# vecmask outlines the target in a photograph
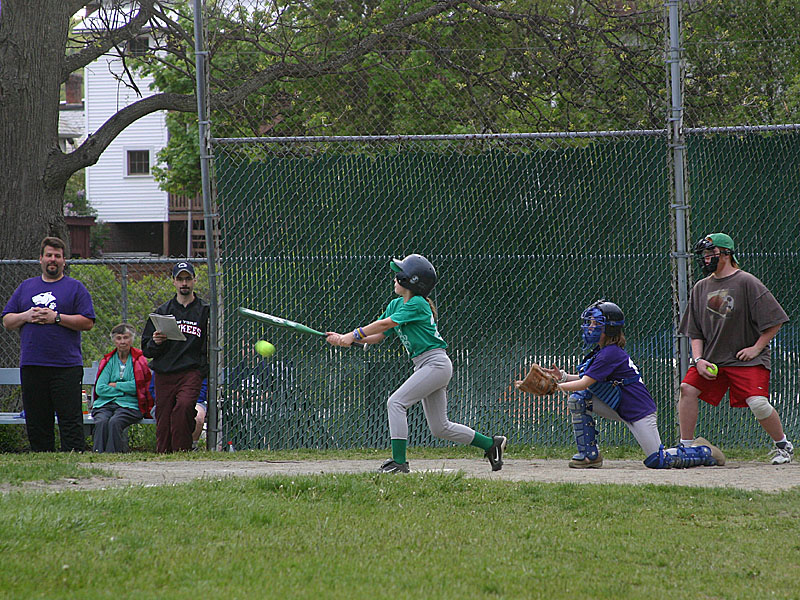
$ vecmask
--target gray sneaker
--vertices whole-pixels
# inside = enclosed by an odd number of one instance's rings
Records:
[[[771,458],[771,464],[776,465],[791,463],[793,459],[793,446],[791,442],[787,442],[784,448],[779,448],[776,445],[770,453]]]
[[[571,468],[602,468],[603,464],[603,459],[602,454],[598,451],[598,456],[594,459],[590,459],[581,454],[573,456],[568,465]]]
[[[408,462],[404,463],[398,463],[391,459],[387,459],[381,466],[378,470],[379,473],[410,473],[410,468]]]

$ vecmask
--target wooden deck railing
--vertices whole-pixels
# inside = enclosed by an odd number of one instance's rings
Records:
[[[204,209],[203,204],[202,196],[198,195],[194,197],[173,194],[169,194],[169,212],[185,212],[202,213]]]

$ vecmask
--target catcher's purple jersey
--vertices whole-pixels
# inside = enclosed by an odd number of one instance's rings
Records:
[[[625,350],[613,344],[600,349],[583,374],[597,381],[618,381],[633,378],[639,375],[639,371]],[[626,421],[631,422],[639,420],[656,411],[656,405],[646,386],[639,380],[621,388],[621,399],[615,411]]]

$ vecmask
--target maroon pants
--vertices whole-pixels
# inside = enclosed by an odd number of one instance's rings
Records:
[[[191,450],[192,444],[192,435],[195,425],[196,410],[195,406],[200,392],[203,377],[202,372],[195,370],[167,374],[155,373],[156,423],[157,453],[168,453],[181,450]]]

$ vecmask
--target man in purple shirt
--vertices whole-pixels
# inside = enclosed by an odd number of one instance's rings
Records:
[[[42,275],[25,280],[17,288],[3,310],[2,317],[4,327],[8,330],[20,332],[21,353],[20,366],[23,407],[25,411],[27,432],[32,452],[55,451],[54,413],[58,419],[62,451],[83,451],[85,447],[81,401],[81,385],[83,373],[80,332],[90,330],[94,324],[95,316],[91,296],[82,283],[65,275],[65,244],[60,238],[47,237],[41,242],[40,257]]]

